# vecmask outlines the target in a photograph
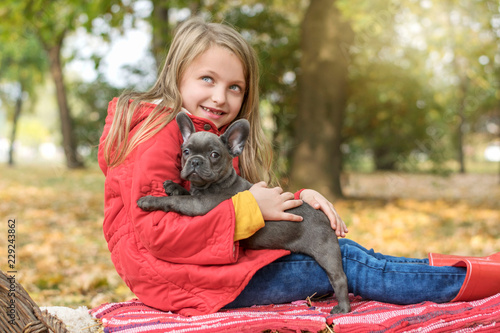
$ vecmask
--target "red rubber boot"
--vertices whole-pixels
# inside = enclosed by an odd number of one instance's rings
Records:
[[[434,266],[444,266],[467,267],[467,272],[464,282],[458,294],[452,301],[469,301],[476,300],[491,296],[500,293],[500,252],[484,257],[469,257],[429,253],[429,265]]]

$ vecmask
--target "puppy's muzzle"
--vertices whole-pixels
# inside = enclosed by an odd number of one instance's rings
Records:
[[[209,164],[205,159],[201,157],[194,156],[187,160],[181,172],[181,178],[188,180],[197,184],[204,184],[213,181],[213,179],[216,175],[212,171]]]
[[[197,170],[199,169],[197,168],[203,167],[205,162],[204,163],[203,159],[196,157],[192,157],[188,162],[188,163],[192,169]]]

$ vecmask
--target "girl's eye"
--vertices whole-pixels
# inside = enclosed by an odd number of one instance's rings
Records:
[[[209,83],[213,83],[213,79],[212,78],[208,76],[205,76],[201,78],[201,80]]]
[[[241,92],[242,90],[242,88],[238,85],[231,85],[230,88],[230,90],[237,91],[237,92]]]
[[[218,158],[220,156],[219,153],[218,153],[214,151],[215,152],[212,152],[210,156],[213,158]]]

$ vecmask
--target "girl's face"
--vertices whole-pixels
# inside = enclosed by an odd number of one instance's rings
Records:
[[[228,124],[234,120],[240,111],[244,99],[246,84],[242,63],[236,55],[227,49],[217,46],[213,46],[193,60],[193,61],[187,68],[181,79],[179,88],[183,102],[182,106],[194,115],[211,120],[218,128]]]

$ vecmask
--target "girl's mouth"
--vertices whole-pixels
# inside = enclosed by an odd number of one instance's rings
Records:
[[[202,106],[200,107],[205,111],[214,115],[220,116],[224,114],[224,113],[215,109],[209,108]]]

